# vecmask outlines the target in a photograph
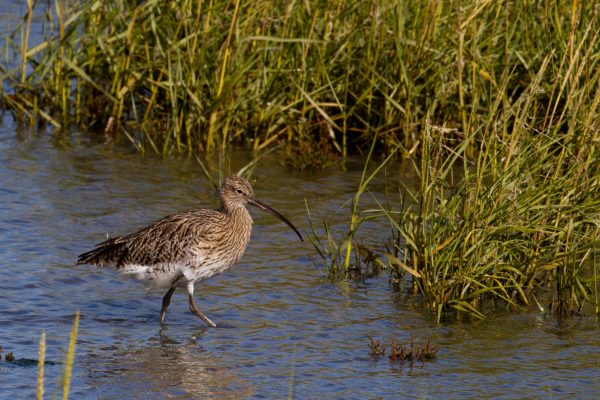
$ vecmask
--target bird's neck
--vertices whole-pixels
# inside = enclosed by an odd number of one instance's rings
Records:
[[[227,206],[226,203],[222,203],[221,212],[229,217],[233,224],[237,224],[237,223],[251,226],[253,221],[251,216],[249,212],[245,206],[241,205],[231,206]]]
[[[227,223],[229,226],[229,232],[235,236],[235,241],[243,244],[244,245],[238,248],[239,252],[235,259],[239,259],[243,253],[247,244],[250,239],[253,221],[249,212],[243,204],[242,206],[230,207],[224,208],[222,212],[226,215]]]

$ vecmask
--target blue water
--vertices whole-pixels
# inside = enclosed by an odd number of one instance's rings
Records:
[[[72,265],[78,255],[109,235],[126,233],[171,212],[199,206],[216,207],[215,194],[195,161],[145,157],[91,135],[62,135],[18,129],[6,120],[0,127],[0,341],[4,354],[12,350],[19,363],[0,362],[0,399],[29,399],[34,396],[37,368],[24,360],[36,360],[41,332],[47,332],[47,360],[57,363],[46,367],[45,390],[49,399],[59,383],[74,314],[78,309],[81,314],[71,392],[72,399],[197,399],[284,398],[290,396],[299,399],[480,398],[598,398],[600,394],[600,329],[596,317],[577,317],[561,322],[537,312],[499,314],[481,322],[439,325],[416,300],[391,290],[386,276],[357,281],[334,282],[325,278],[324,268],[309,242],[300,243],[292,231],[270,215],[252,209],[256,225],[247,252],[235,268],[196,287],[197,304],[221,327],[210,329],[188,311],[185,293],[176,292],[167,317],[167,327],[161,328],[157,319],[163,293],[159,291],[145,292],[140,283],[119,277],[114,270]],[[360,176],[360,162],[352,159],[345,173],[340,168],[300,173],[284,168],[274,158],[261,161],[253,174],[256,196],[287,215],[306,235],[308,226],[304,201],[306,197],[316,220],[325,216],[336,230],[347,224],[348,205]],[[369,355],[367,333],[388,345],[391,337],[401,343],[430,341],[440,348],[437,360],[427,363],[393,364],[385,357],[374,361]],[[388,184],[379,179],[364,200],[365,207],[376,206],[374,198],[398,191],[397,178],[409,183],[413,178],[405,166],[392,165],[386,172]],[[390,233],[384,222],[375,222],[361,237],[368,243],[381,243]],[[222,168],[234,170],[245,161],[242,155]]]
[[[246,398],[347,399],[536,399],[600,399],[600,325],[597,318],[588,316],[559,321],[533,310],[517,314],[497,314],[481,322],[439,325],[417,300],[392,290],[385,275],[360,281],[333,281],[326,279],[323,265],[309,242],[300,243],[292,231],[271,216],[252,209],[256,227],[245,255],[235,268],[196,287],[197,305],[220,326],[211,330],[189,312],[185,293],[176,292],[168,312],[166,327],[160,328],[158,317],[163,291],[146,292],[139,283],[119,277],[113,270],[73,265],[78,255],[106,237],[129,232],[171,212],[192,208],[217,206],[215,194],[195,160],[174,160],[136,154],[127,146],[104,141],[103,135],[61,134],[17,128],[9,116],[0,120],[0,346],[0,399],[30,399],[35,397],[39,337],[45,331],[47,339],[44,398],[51,398],[59,384],[75,312],[81,313],[71,391],[71,399],[242,399]],[[276,157],[260,161],[253,177],[257,196],[286,215],[306,234],[309,226],[304,203],[306,198],[317,223],[325,217],[334,230],[342,231],[348,222],[348,204],[360,179],[361,160],[350,160],[347,172],[335,167],[322,171],[296,172],[281,166]],[[391,338],[401,343],[429,341],[441,349],[435,362],[392,364],[386,356],[376,360],[369,357],[368,334],[388,346]],[[415,178],[407,164],[391,166],[363,199],[363,208],[377,207],[377,202],[396,195],[401,183],[409,185]],[[26,9],[25,2],[0,1],[0,20],[3,34],[15,29]],[[367,243],[382,244],[391,231],[383,221],[375,221],[358,237]],[[222,171],[235,171],[249,159],[243,154],[221,163]],[[41,41],[41,14],[34,16],[29,47]],[[14,363],[4,361],[8,351],[17,357]]]

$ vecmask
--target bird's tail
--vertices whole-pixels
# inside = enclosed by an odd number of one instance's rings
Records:
[[[89,264],[99,266],[101,267],[107,265],[114,264],[118,267],[123,261],[127,251],[125,243],[120,242],[116,238],[112,239],[109,239],[96,245],[94,249],[79,255],[76,264]]]

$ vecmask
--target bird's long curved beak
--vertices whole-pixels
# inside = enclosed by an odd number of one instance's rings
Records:
[[[301,241],[303,241],[303,238],[297,228],[285,217],[280,213],[274,209],[258,200],[257,199],[248,197],[248,202],[253,205],[262,209],[263,210],[268,212],[277,217],[289,226],[297,234]]]

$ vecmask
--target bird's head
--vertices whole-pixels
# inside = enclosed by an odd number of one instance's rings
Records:
[[[225,179],[222,185],[220,193],[223,205],[227,208],[243,206],[252,199],[254,199],[254,193],[250,184],[246,179],[236,176],[230,176]]]
[[[261,209],[277,217],[294,230],[301,240],[304,240],[296,227],[286,218],[279,212],[255,198],[254,192],[250,184],[246,179],[236,176],[229,176],[224,181],[220,191],[221,197],[222,205],[225,210],[232,210],[239,207],[243,207],[248,203]]]

